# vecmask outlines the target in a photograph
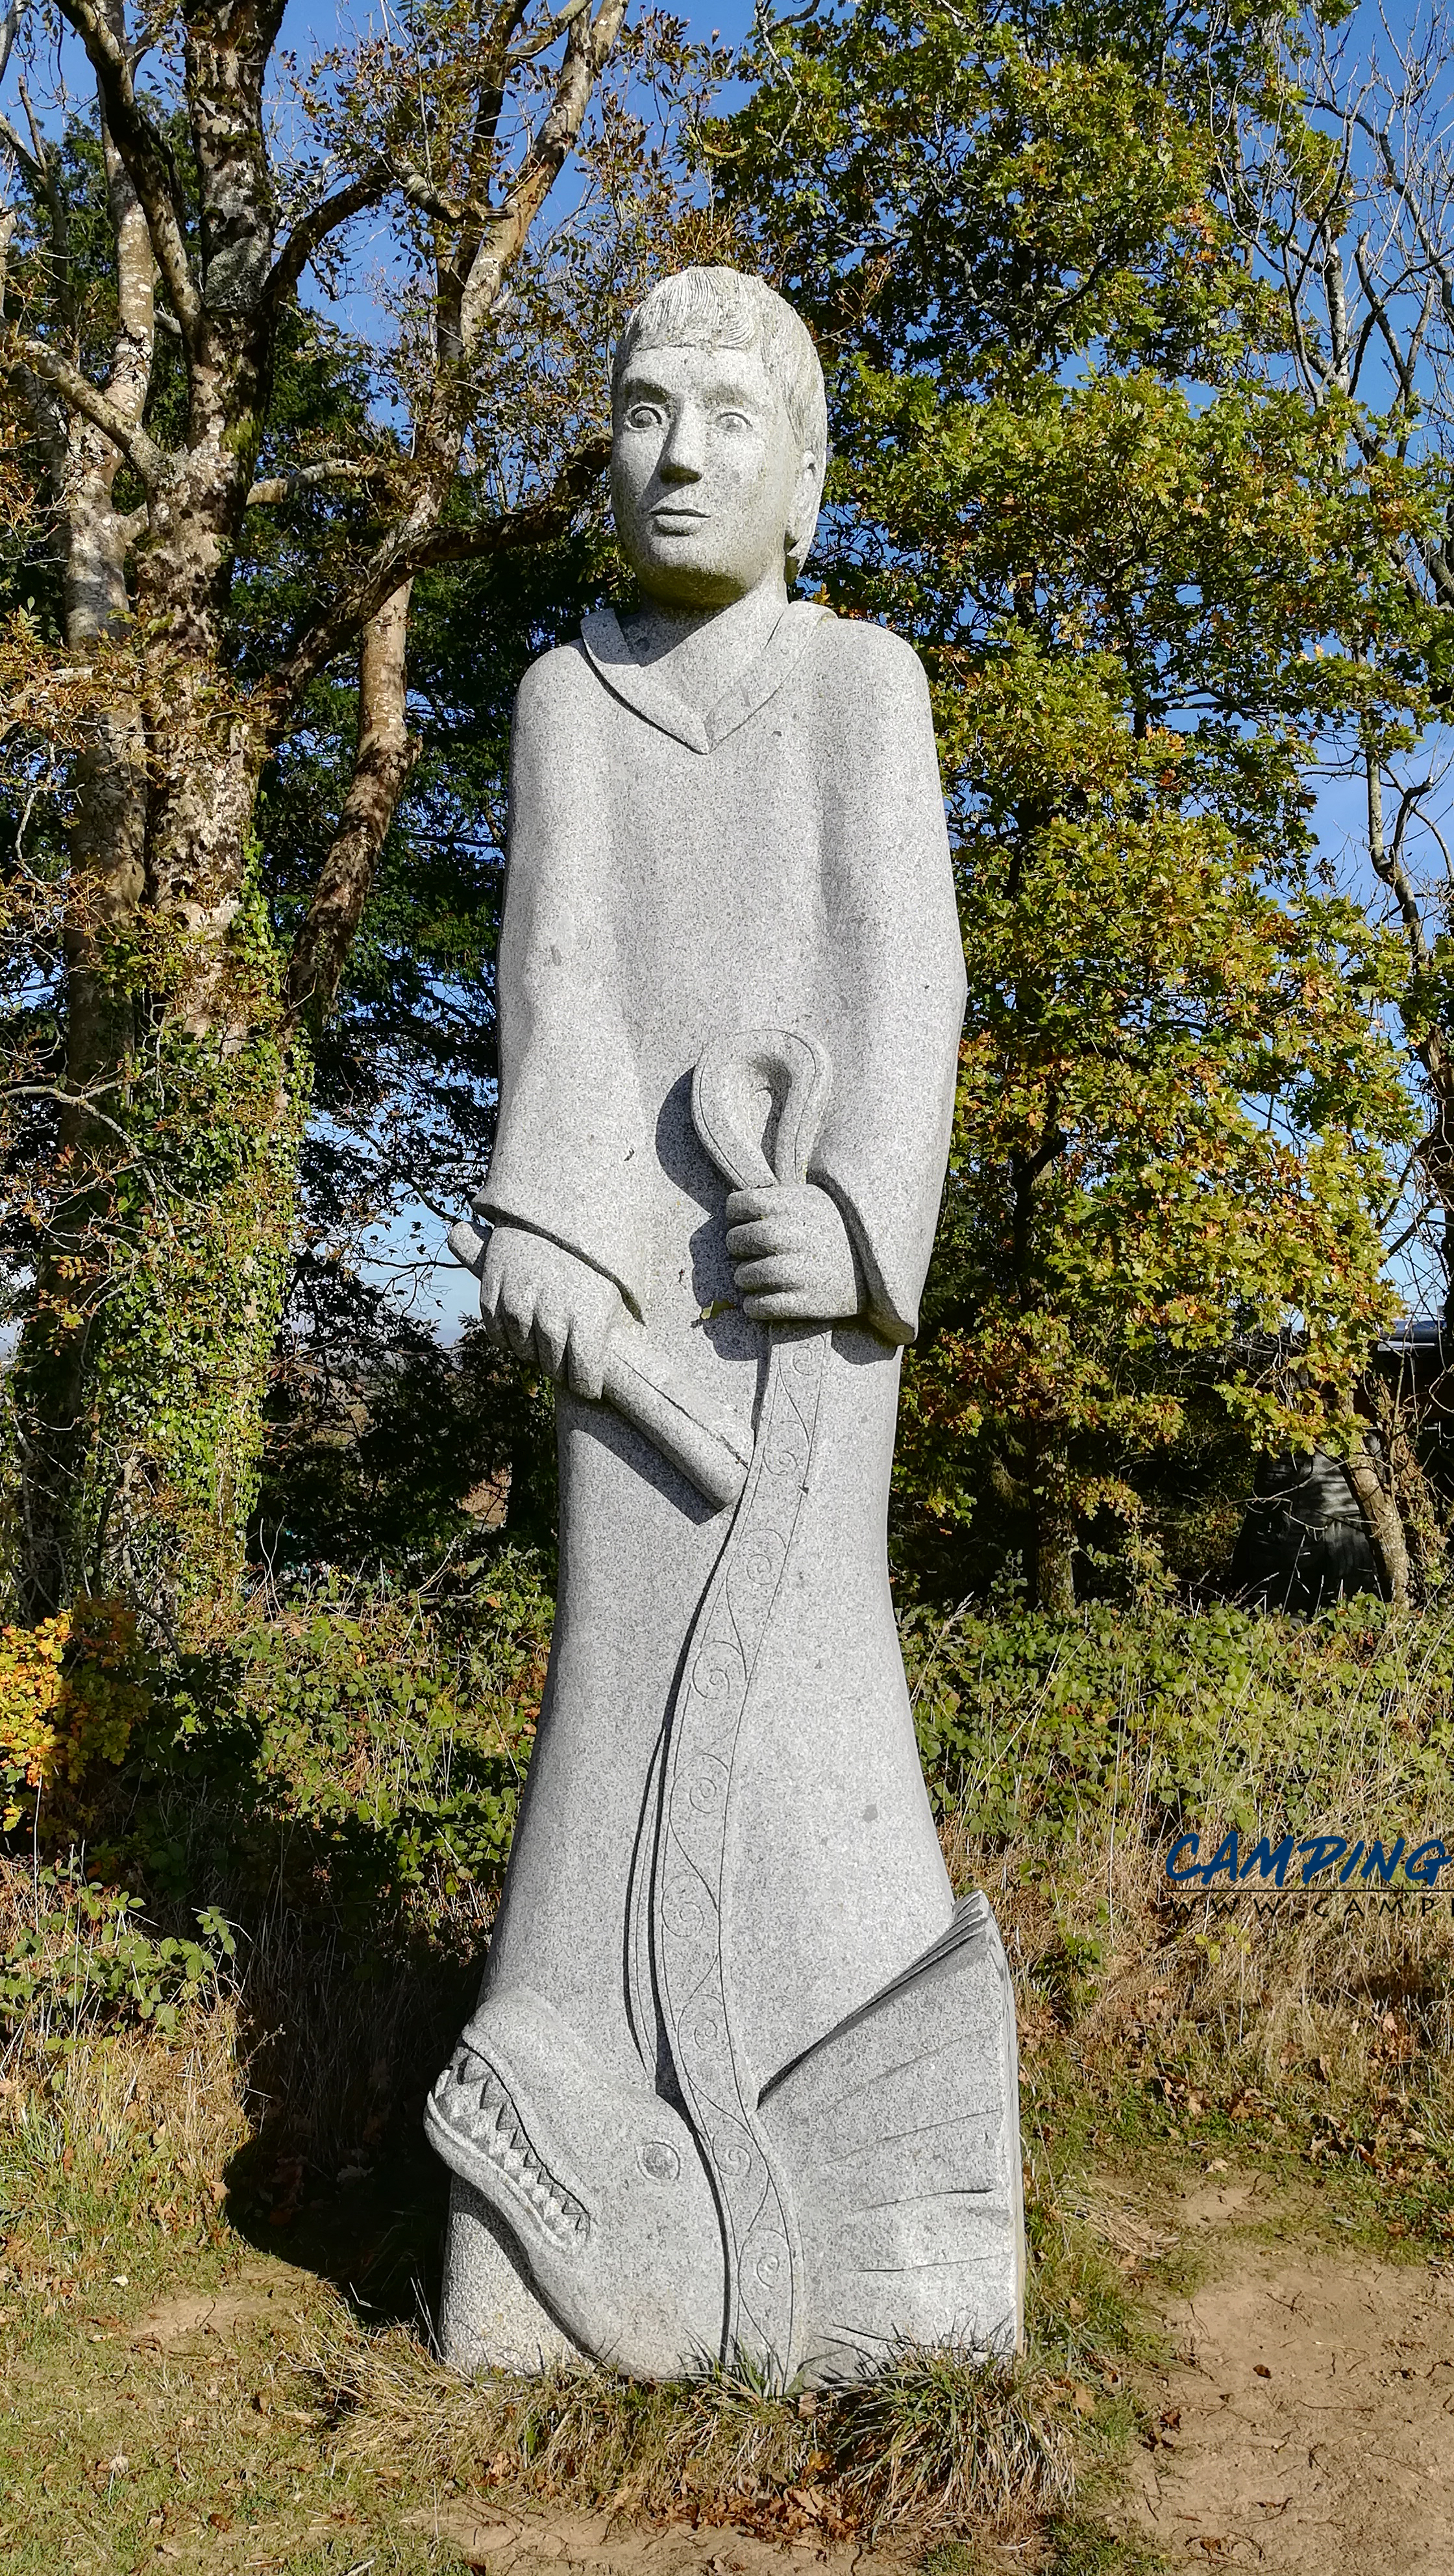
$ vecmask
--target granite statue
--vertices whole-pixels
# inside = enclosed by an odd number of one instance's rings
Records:
[[[454,2174],[441,2336],[456,2363],[531,2366],[581,2352],[649,2377],[726,2360],[782,2385],[862,2374],[906,2342],[1007,2351],[1022,2334],[1023,2254],[1014,2016],[1003,1950],[983,1896],[955,1906],[918,1761],[888,1582],[885,1529],[902,1347],[914,1337],[949,1145],[965,979],[926,683],[907,643],[791,593],[813,537],[827,452],[824,382],[807,328],[761,280],[701,267],[664,280],[631,315],[614,362],[612,501],[637,603],[596,612],[525,675],[514,716],[506,907],[499,961],[500,1105],[490,1172],[454,1247],[478,1272],[489,1331],[559,1389],[559,1605],[540,1723],[478,2007],[429,2101],[428,2130]]]

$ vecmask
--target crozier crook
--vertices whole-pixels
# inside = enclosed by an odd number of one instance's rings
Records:
[[[752,1462],[727,1541],[693,1627],[668,1728],[651,1907],[656,1981],[673,2067],[692,2122],[703,2142],[722,2229],[725,2266],[724,2354],[749,2359],[785,2384],[796,2367],[802,2320],[801,2256],[789,2182],[755,2114],[762,2083],[773,2070],[746,2065],[734,2007],[732,1968],[733,1778],[763,1704],[753,1686],[810,1473],[826,1329],[809,1326],[773,1330]],[[771,1030],[736,1034],[711,1045],[695,1067],[692,1115],[701,1142],[733,1189],[802,1183],[828,1101],[831,1073],[825,1049],[800,1033]]]

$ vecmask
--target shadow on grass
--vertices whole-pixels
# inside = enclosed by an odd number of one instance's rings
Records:
[[[244,2240],[333,2284],[366,2324],[406,2323],[425,2331],[437,2308],[449,2176],[422,2131],[426,2095],[472,2006],[479,1964],[446,1959],[423,1949],[357,1964],[338,1939],[309,1940],[305,1923],[285,1916],[251,1941],[242,1979],[242,2055],[253,2135],[225,2167],[228,2219]]]
[[[244,2242],[333,2284],[364,2324],[407,2324],[428,2335],[438,2304],[449,2176],[421,2133],[411,2137],[402,2118],[379,2145],[376,2161],[365,2174],[345,2166],[346,2181],[305,2168],[298,2174],[296,2158],[281,2158],[265,2133],[238,2150],[225,2169],[227,2219]]]

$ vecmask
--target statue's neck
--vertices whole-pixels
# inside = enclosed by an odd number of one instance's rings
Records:
[[[657,670],[678,698],[704,716],[758,660],[784,612],[788,595],[780,574],[725,607],[701,610],[678,609],[645,597],[621,618],[626,637],[641,663]]]

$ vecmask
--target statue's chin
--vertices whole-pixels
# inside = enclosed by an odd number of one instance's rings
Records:
[[[764,562],[742,564],[691,552],[691,538],[665,540],[628,558],[643,595],[663,607],[685,611],[727,608],[782,575],[783,559],[781,546]]]
[[[679,611],[708,611],[730,607],[756,586],[724,574],[712,573],[681,565],[663,566],[657,562],[634,567],[642,594],[656,605]]]

